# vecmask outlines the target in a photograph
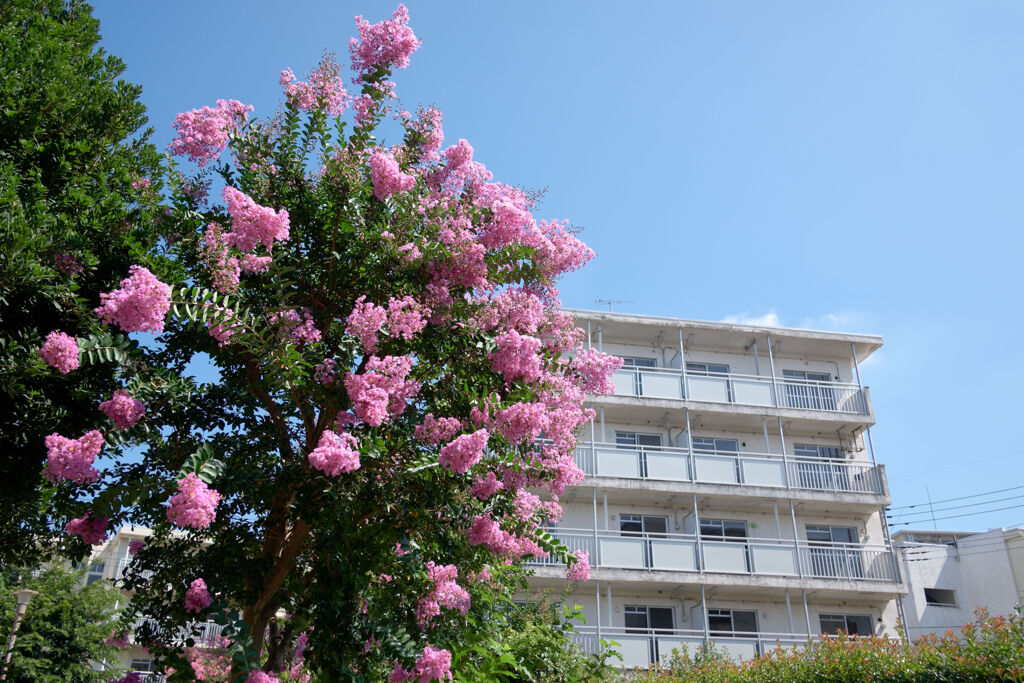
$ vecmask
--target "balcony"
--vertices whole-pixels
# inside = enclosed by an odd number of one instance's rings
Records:
[[[666,664],[671,656],[672,650],[686,648],[692,653],[709,642],[718,650],[737,660],[746,660],[767,652],[777,647],[798,648],[820,637],[791,633],[742,632],[719,633],[692,629],[643,629],[619,627],[603,627],[581,626],[569,638],[588,655],[602,652],[601,639],[614,641],[619,644],[612,648],[622,656],[622,661],[612,660],[617,666],[628,668],[647,668],[655,664]]]
[[[585,549],[589,554],[591,567],[599,568],[702,573],[706,572],[756,576],[775,576],[812,579],[836,579],[856,581],[896,581],[891,551],[888,547],[840,543],[817,543],[788,539],[753,538],[722,540],[702,538],[692,534],[668,534],[634,533],[605,530],[552,528],[547,530],[572,552]],[[560,565],[559,560],[552,558],[541,558],[530,562],[539,565]]]
[[[735,454],[707,453],[689,449],[661,446],[635,446],[607,443],[582,442],[574,454],[576,464],[587,476],[647,480],[778,487],[797,490],[878,494],[885,493],[878,468],[867,463],[748,452],[739,452]]]
[[[684,374],[682,370],[650,367],[625,367],[613,373],[615,395],[698,401],[705,402],[847,414],[870,415],[864,391],[856,384],[778,377],[774,378],[732,373],[697,373],[690,370]]]
[[[123,580],[129,568],[133,561],[133,557],[126,557],[118,560],[115,568],[115,572],[113,578],[116,581]],[[152,577],[153,572],[149,570],[145,570],[141,572],[141,578],[148,580],[148,579]]]
[[[192,638],[199,647],[215,648],[220,646],[219,639],[225,627],[214,622],[196,622],[187,629],[180,629],[175,636],[181,640]],[[155,619],[140,617],[133,622],[131,630],[133,636],[144,627],[154,634],[159,634],[159,624]],[[137,638],[132,640],[137,643]]]

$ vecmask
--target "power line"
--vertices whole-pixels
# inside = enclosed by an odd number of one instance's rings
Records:
[[[1024,484],[1023,485],[986,492],[946,499],[928,502],[924,502],[912,505],[902,506],[890,506],[888,510],[895,510],[919,507],[920,506],[926,506],[932,504],[949,502],[972,498],[1024,488]]]
[[[927,519],[933,512],[942,512],[957,509],[987,505],[993,503],[1024,498],[1024,494],[1018,494],[1018,495],[1007,497],[954,506],[912,512],[898,513],[894,515],[885,515],[891,519],[909,516],[924,515]]]
[[[973,516],[1004,510],[1022,508],[1024,504],[1018,504],[1020,505],[1009,506],[970,513],[964,513],[955,515],[933,518],[936,520],[943,519],[951,519],[960,517]],[[919,523],[923,520],[915,520],[917,521],[899,522],[889,522],[890,526],[895,526],[915,524]]]

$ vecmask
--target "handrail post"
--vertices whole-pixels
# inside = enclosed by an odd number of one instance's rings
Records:
[[[773,401],[775,407],[781,407],[781,400],[779,394],[773,356],[772,343],[770,335],[766,335],[768,343],[768,348],[771,374],[773,393]]]
[[[686,364],[683,335],[683,329],[678,327],[680,351],[681,375],[681,385],[680,390],[682,399],[686,401],[688,392],[687,383]]]

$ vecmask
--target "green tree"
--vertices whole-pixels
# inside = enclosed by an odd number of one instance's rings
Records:
[[[65,375],[49,371],[36,352],[48,332],[59,329],[76,336],[86,328],[100,291],[108,290],[139,252],[153,246],[152,228],[159,183],[159,155],[148,141],[144,106],[139,102],[140,87],[118,79],[125,65],[99,48],[98,24],[89,6],[77,0],[7,0],[0,4],[0,404],[0,439],[5,453],[0,462],[0,565],[31,564],[53,535],[45,532],[40,512],[52,502],[52,494],[39,475],[46,452],[42,438],[60,428],[74,430],[90,423],[97,396],[113,389],[113,370],[103,366],[84,367],[72,381]]]
[[[117,650],[104,642],[111,634],[116,624],[115,606],[119,594],[104,582],[97,582],[82,588],[83,576],[81,571],[72,571],[60,566],[49,566],[33,576],[23,572],[26,579],[19,582],[15,571],[0,576],[0,629],[5,641],[11,629],[16,605],[15,590],[28,587],[39,592],[29,604],[20,627],[6,680],[18,683],[73,683],[106,682],[111,676],[110,662],[117,663]],[[92,666],[101,662],[107,662],[106,671],[97,671]]]

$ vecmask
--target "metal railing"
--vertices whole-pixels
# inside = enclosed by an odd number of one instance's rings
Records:
[[[622,661],[612,660],[615,665],[624,668],[647,668],[655,664],[666,664],[675,649],[686,648],[692,653],[710,643],[718,650],[737,660],[747,660],[766,653],[777,648],[801,648],[810,642],[820,640],[822,636],[793,633],[751,632],[720,632],[712,631],[708,634],[699,629],[642,629],[638,628],[581,626],[570,636],[570,640],[586,654],[596,654],[604,650],[599,640],[612,641],[618,644],[611,647],[622,656]]]
[[[215,647],[219,644],[218,639],[222,634],[225,627],[214,622],[195,622],[187,628],[176,630],[176,638],[183,640],[191,637],[199,647]],[[148,625],[148,630],[156,635],[160,633],[159,624],[155,619],[140,617],[133,622],[131,629],[132,639],[136,644],[138,640],[134,637],[136,633]]]
[[[133,560],[131,557],[123,557],[118,560],[115,568],[115,572],[113,578],[115,581],[119,580],[123,580]],[[141,574],[142,579],[148,579],[152,577],[153,572],[149,570],[144,570]]]
[[[548,532],[566,546],[570,552],[587,550],[592,568],[633,569],[647,571],[704,572],[772,576],[896,582],[891,550],[885,546],[834,543],[828,544],[789,539],[755,538],[725,538],[680,534],[638,533],[607,530],[548,528]],[[530,565],[561,565],[556,557],[532,559]]]
[[[642,368],[626,367],[614,372],[613,379],[616,395],[693,400],[697,401],[795,409],[833,413],[868,414],[867,404],[863,390],[857,384],[779,377],[775,378],[735,373],[705,373],[669,368]]]
[[[879,470],[868,462],[830,460],[752,452],[741,452],[725,454],[665,446],[636,446],[584,441],[577,448],[574,455],[577,465],[587,476],[704,483],[767,486],[807,490],[882,494],[883,490]]]

